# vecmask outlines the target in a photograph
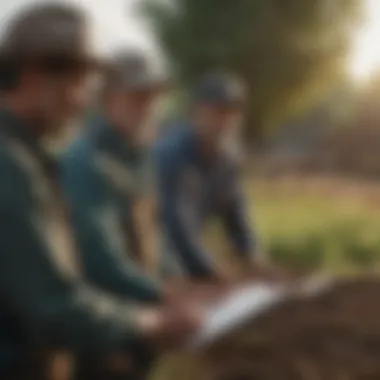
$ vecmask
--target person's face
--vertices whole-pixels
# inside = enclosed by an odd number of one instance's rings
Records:
[[[204,103],[196,106],[195,111],[195,118],[196,126],[201,137],[205,139],[210,143],[211,142],[218,144],[222,143],[225,139],[235,135],[240,127],[243,116],[243,112],[241,107],[236,105],[212,104]]]
[[[151,119],[155,109],[154,106],[160,93],[152,89],[141,91],[134,91],[121,89],[113,91],[109,98],[109,105],[108,109],[111,111],[113,120],[122,133],[131,139],[138,140],[145,134],[147,125]]]
[[[88,104],[91,78],[87,70],[62,70],[62,72],[56,73],[52,73],[41,71],[35,71],[30,76],[29,84],[30,97],[32,104],[35,119],[46,129],[46,133],[51,134],[57,134],[73,120],[80,116],[82,112]]]

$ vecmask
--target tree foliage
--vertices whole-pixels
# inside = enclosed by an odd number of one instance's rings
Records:
[[[235,71],[247,81],[251,96],[249,111],[249,124],[256,135],[261,133],[262,129],[287,115],[304,108],[312,101],[321,96],[339,80],[348,46],[349,32],[359,13],[360,0],[183,0],[144,0],[144,11],[174,71],[185,85],[189,85],[199,74],[211,68],[221,68]]]

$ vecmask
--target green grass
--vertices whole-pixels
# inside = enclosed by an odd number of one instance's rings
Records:
[[[282,266],[301,271],[319,269],[337,272],[374,269],[380,264],[380,212],[379,208],[364,202],[363,197],[357,198],[347,197],[337,189],[332,195],[323,196],[315,192],[298,190],[296,183],[294,191],[282,188],[281,183],[256,183],[247,187],[248,212],[251,216],[258,234],[264,246],[264,250],[273,261]],[[213,224],[207,234],[208,243],[218,258],[232,264],[231,248],[217,224]]]
[[[265,186],[248,187],[248,198],[250,202],[250,213],[255,220],[267,251],[273,260],[285,266],[296,268],[322,268],[331,270],[364,269],[374,268],[380,261],[380,213],[379,209],[363,202],[341,196],[329,197],[313,194],[296,194],[292,196],[282,193],[280,188],[274,191]]]

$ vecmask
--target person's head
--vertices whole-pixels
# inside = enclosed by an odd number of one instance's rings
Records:
[[[107,117],[118,130],[130,139],[137,139],[144,134],[146,124],[150,121],[155,102],[164,89],[164,83],[153,71],[146,56],[142,53],[130,50],[122,52],[116,55],[114,59],[111,63],[111,70],[105,78],[105,82],[102,91],[102,98],[103,108]]]
[[[55,133],[72,118],[76,116],[86,106],[87,88],[87,81],[92,70],[98,63],[88,50],[89,46],[86,37],[88,31],[86,18],[80,9],[67,5],[52,3],[32,7],[24,12],[15,19],[5,34],[0,54],[0,84],[4,102],[13,108],[40,128],[39,132],[44,134]]]
[[[218,144],[228,136],[235,133],[241,123],[244,111],[245,99],[245,89],[241,82],[234,77],[227,74],[218,72],[209,74],[202,78],[195,87],[192,95],[193,97],[192,101],[193,103],[192,114],[194,125],[199,136],[207,143]]]

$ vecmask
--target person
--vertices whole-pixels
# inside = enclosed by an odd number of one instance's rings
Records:
[[[207,252],[201,243],[202,225],[211,215],[217,215],[223,221],[228,236],[243,266],[253,268],[258,266],[258,258],[261,252],[257,237],[252,230],[246,211],[247,207],[242,195],[236,156],[230,147],[243,115],[246,94],[243,84],[230,74],[222,72],[212,72],[204,76],[195,87],[192,96],[192,103],[188,119],[175,124],[169,133],[156,144],[155,151],[155,162],[157,178],[159,217],[164,229],[164,238],[163,269],[167,277],[184,276],[199,280],[204,279],[226,279],[231,276],[220,267],[211,254]]]
[[[156,255],[154,244],[153,208],[150,191],[148,156],[147,149],[144,139],[150,112],[163,86],[161,79],[154,75],[145,54],[132,50],[117,52],[111,62],[111,67],[100,89],[99,106],[88,119],[83,132],[69,147],[61,159],[61,180],[71,214],[76,238],[82,257],[83,267],[88,280],[100,287],[119,296],[146,302],[163,302],[163,288],[148,276],[154,272],[154,262]]]
[[[53,363],[59,363],[61,378],[63,369],[60,360],[82,351],[103,358],[121,357],[133,364],[140,351],[177,348],[199,327],[200,317],[198,309],[186,304],[155,307],[113,297],[92,286],[84,279],[66,213],[54,162],[46,152],[43,142],[47,136],[58,136],[63,127],[76,116],[86,102],[86,84],[90,74],[99,64],[86,43],[87,21],[81,10],[67,4],[53,2],[32,6],[14,18],[5,32],[0,52],[0,88],[2,93],[0,115],[0,175],[2,180],[0,194],[0,378],[5,379],[40,379],[52,376],[57,368]]]

